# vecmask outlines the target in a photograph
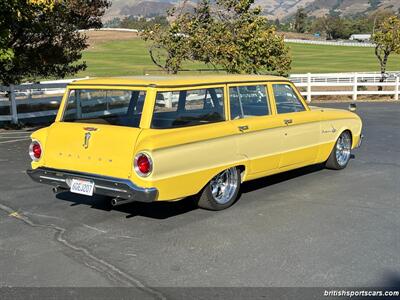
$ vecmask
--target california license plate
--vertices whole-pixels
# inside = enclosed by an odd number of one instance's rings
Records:
[[[71,192],[74,193],[90,196],[92,196],[93,195],[94,187],[95,186],[93,181],[80,179],[72,179],[70,189]]]

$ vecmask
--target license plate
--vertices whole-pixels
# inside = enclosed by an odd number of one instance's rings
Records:
[[[73,193],[81,194],[84,195],[91,196],[93,195],[94,187],[94,182],[88,180],[76,179],[72,179],[71,184],[70,191]]]

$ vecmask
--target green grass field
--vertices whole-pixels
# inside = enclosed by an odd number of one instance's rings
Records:
[[[377,59],[374,53],[374,48],[338,46],[304,45],[306,44],[288,44],[290,45],[293,57],[292,69],[291,73],[314,73],[351,72],[380,71],[380,67]],[[391,55],[389,58],[388,67],[388,71],[400,71],[400,55]]]
[[[293,58],[292,69],[290,73],[313,73],[346,72],[379,71],[379,66],[373,48],[332,46],[311,45],[299,44],[289,44]],[[88,66],[87,70],[78,74],[77,77],[86,76],[117,76],[140,75],[147,73],[157,73],[149,70],[156,70],[157,68],[152,62],[148,54],[145,42],[138,38],[128,40],[110,41],[98,44],[94,47],[85,51],[83,57]],[[388,70],[396,71],[400,70],[400,55],[393,55],[389,57]],[[205,69],[205,65],[191,63],[184,66],[189,69]]]

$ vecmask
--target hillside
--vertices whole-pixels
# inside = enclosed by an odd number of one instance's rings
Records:
[[[112,4],[111,8],[108,11],[104,18],[108,20],[114,17],[121,17],[129,15],[140,15],[145,16],[160,15],[164,14],[167,9],[177,5],[179,1],[171,0],[117,0],[111,0]]]
[[[290,16],[294,14],[298,8],[303,7],[312,15],[319,16],[329,13],[330,10],[335,10],[342,15],[367,14],[379,9],[390,9],[397,11],[400,7],[400,0],[256,0],[256,4],[261,6],[264,14],[268,16],[272,19],[278,18],[282,19]],[[178,5],[183,0],[112,0],[112,6],[105,17],[107,19],[129,15],[136,15],[151,16],[155,14],[161,14],[174,5]]]
[[[166,2],[165,2],[144,1],[137,4],[131,5],[126,5],[121,8],[120,11],[122,15],[137,15],[148,16],[161,15],[165,14],[166,10],[171,8],[174,7],[174,4]]]
[[[332,10],[334,10],[342,16],[347,16],[359,14],[369,14],[379,9],[391,9],[397,12],[400,8],[400,0],[296,0],[289,1],[285,0],[258,0],[257,3],[264,8],[263,9],[264,14],[273,18],[277,17],[281,19],[293,15],[299,7],[304,7],[309,14],[317,17],[326,15]]]
[[[330,0],[315,0],[305,7],[312,15],[317,16],[322,16],[329,12],[329,10],[333,9],[342,15],[368,14],[373,12],[379,9],[390,9],[397,12],[400,8],[400,0],[338,0],[334,1]]]

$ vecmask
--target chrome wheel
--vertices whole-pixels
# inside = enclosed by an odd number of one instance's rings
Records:
[[[340,135],[340,136],[337,142],[336,147],[336,151],[335,151],[337,163],[342,167],[346,166],[350,158],[351,152],[351,138],[349,132],[345,132]]]
[[[211,191],[213,199],[219,204],[225,204],[229,202],[234,195],[237,189],[238,185],[238,173],[236,168],[231,168],[224,171],[213,178],[210,182]]]

